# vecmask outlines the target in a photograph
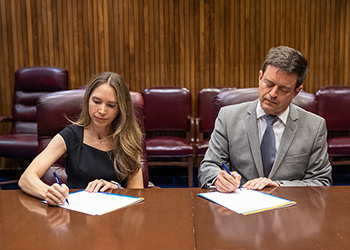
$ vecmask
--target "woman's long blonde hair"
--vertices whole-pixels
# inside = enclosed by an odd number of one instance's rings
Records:
[[[89,126],[91,122],[91,118],[89,114],[89,100],[92,93],[99,85],[107,83],[115,89],[119,111],[117,117],[112,122],[111,126],[113,133],[113,141],[112,152],[114,163],[114,167],[117,174],[123,179],[125,179],[135,174],[141,168],[140,157],[142,152],[141,145],[141,137],[142,139],[141,131],[135,117],[130,92],[123,78],[118,74],[111,72],[104,72],[92,78],[85,91],[82,110],[77,122],[75,124],[85,127]]]

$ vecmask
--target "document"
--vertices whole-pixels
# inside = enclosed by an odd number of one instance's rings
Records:
[[[70,193],[68,198],[69,204],[65,203],[64,205],[60,205],[60,207],[75,211],[84,213],[92,215],[102,215],[109,212],[128,206],[141,202],[144,198],[139,197],[135,197],[123,195],[107,193],[100,192],[96,193],[91,193],[81,190],[81,191]]]
[[[215,192],[199,193],[198,195],[233,211],[240,214],[246,215],[273,209],[289,206],[295,205],[297,202],[288,200],[268,194],[255,190],[250,190],[243,188],[241,190],[237,190],[231,193],[223,193],[216,191]]]

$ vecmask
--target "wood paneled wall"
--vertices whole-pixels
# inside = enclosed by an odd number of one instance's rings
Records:
[[[350,24],[350,0],[161,0],[0,0],[0,88],[0,115],[11,115],[12,92],[14,85],[14,72],[20,67],[43,65],[57,66],[67,68],[69,72],[71,90],[87,83],[91,76],[107,70],[117,72],[125,78],[133,91],[142,91],[149,86],[184,86],[192,92],[194,115],[197,94],[200,89],[211,86],[249,87],[257,86],[259,70],[266,54],[271,46],[286,45],[299,49],[310,62],[310,72],[304,85],[306,91],[315,93],[320,87],[330,85],[350,85],[349,64],[350,50],[349,46]]]

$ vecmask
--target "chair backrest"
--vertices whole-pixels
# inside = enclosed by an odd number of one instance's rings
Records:
[[[292,101],[292,103],[306,110],[315,114],[318,114],[318,101],[315,94],[309,93],[302,90],[298,93],[298,94]]]
[[[44,96],[40,98],[37,107],[38,136],[39,152],[41,152],[47,145],[53,137],[68,125],[71,123],[66,119],[68,118],[71,120],[76,121],[81,111],[85,89],[77,89],[75,90],[61,91]],[[141,162],[144,182],[144,186],[147,187],[149,179],[148,166],[145,141],[144,142],[145,134],[143,116],[143,99],[141,94],[136,92],[130,92],[134,108],[136,119],[138,120],[143,137],[142,144],[143,153],[141,157]],[[49,169],[42,178],[44,182],[50,185],[56,182],[52,175],[52,171],[55,170],[62,182],[66,183],[67,176],[66,175],[64,165],[64,160],[61,158]]]
[[[144,120],[144,101],[142,96],[140,93],[130,91],[132,92],[130,92],[133,104],[134,110],[135,115],[140,127],[142,134],[142,144],[141,146],[142,148],[141,163],[143,174],[144,187],[148,187],[149,183],[149,178],[148,163],[146,147],[146,136]]]
[[[214,104],[213,113],[215,118],[216,118],[218,114],[221,107],[240,103],[245,102],[256,100],[258,97],[258,88],[237,88],[239,89],[234,89],[220,92],[214,99]]]
[[[200,120],[199,121],[198,131],[199,133],[212,132],[213,129],[216,116],[213,111],[213,104],[215,96],[221,92],[226,90],[233,89],[234,88],[220,87],[213,87],[209,88],[205,88],[199,91],[198,95],[197,116]]]
[[[36,105],[40,96],[47,94],[51,92],[66,90],[68,89],[68,72],[65,68],[51,67],[45,67],[40,66],[34,67],[19,68],[15,73],[15,86],[13,96],[13,100],[12,113],[13,121],[11,130],[11,134],[25,133],[32,134],[37,134],[36,109]]]
[[[318,114],[326,120],[327,127],[328,131],[350,131],[350,117],[349,113],[350,101],[350,86],[330,86],[328,87],[324,87],[319,90],[316,94],[318,102]]]
[[[258,97],[258,88],[257,87],[253,88],[247,88],[235,89],[224,91],[218,94],[214,99],[214,113],[215,117],[217,116],[219,111],[221,107],[240,103],[250,101],[256,100]],[[315,95],[301,90],[297,96],[292,100],[292,103],[304,109],[313,113],[317,114],[318,108],[318,102]]]
[[[146,89],[142,93],[145,105],[144,107],[145,127],[146,132],[151,131],[189,131],[189,122],[188,118],[191,117],[191,94],[189,90],[185,88],[177,87],[154,87]]]

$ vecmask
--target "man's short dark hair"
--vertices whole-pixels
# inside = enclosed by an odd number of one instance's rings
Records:
[[[304,56],[298,50],[291,48],[287,46],[280,46],[278,47],[274,47],[270,49],[263,64],[262,73],[264,74],[266,70],[267,66],[271,65],[277,68],[282,71],[289,73],[295,73],[298,75],[296,85],[297,89],[304,81],[308,72],[308,63]]]

